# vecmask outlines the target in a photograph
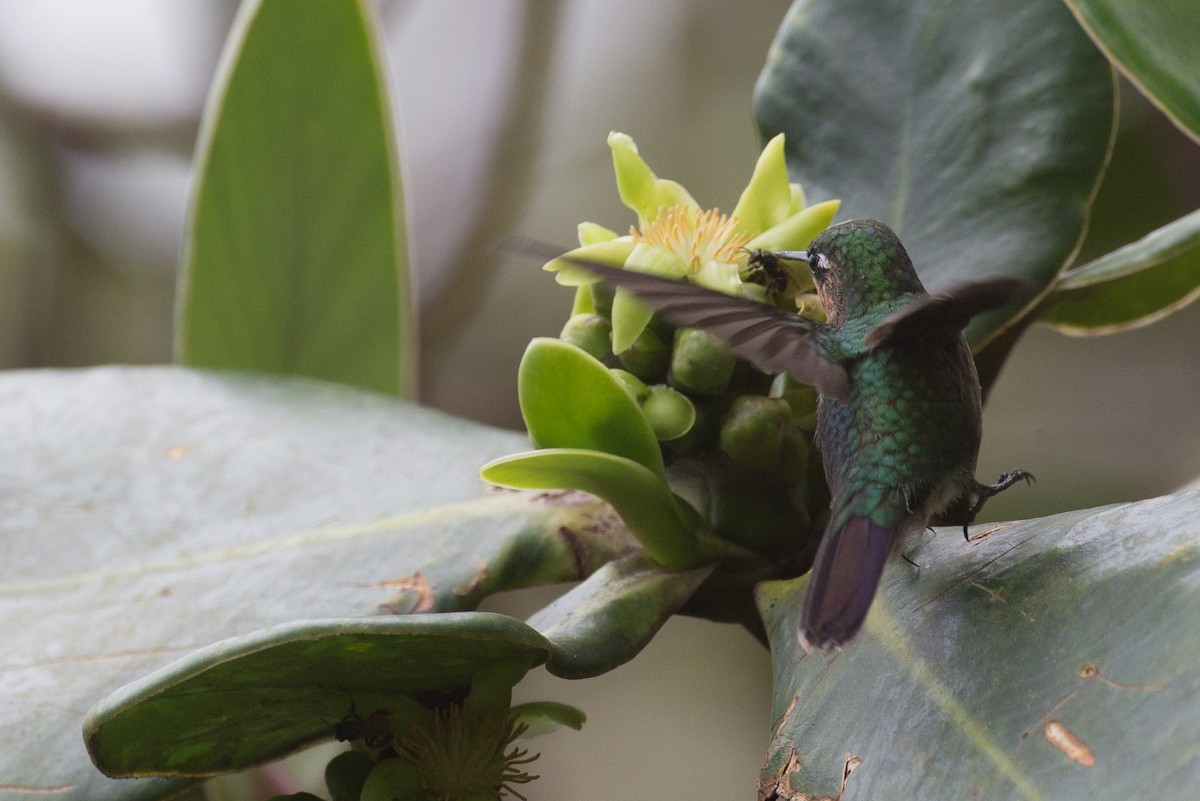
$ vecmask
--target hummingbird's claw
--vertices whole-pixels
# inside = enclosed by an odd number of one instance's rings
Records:
[[[969,509],[963,524],[964,541],[970,542],[968,528],[989,498],[1005,490],[1023,479],[1028,484],[1037,480],[1032,474],[1022,469],[1015,469],[1005,473],[993,484],[977,484],[973,493],[978,497],[976,501]]]

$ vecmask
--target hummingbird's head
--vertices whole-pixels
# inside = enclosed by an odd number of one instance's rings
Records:
[[[909,294],[923,294],[925,290],[914,269],[910,258],[895,232],[885,224],[876,220],[855,220],[829,227],[813,240],[806,251],[809,267],[829,321],[836,324],[865,313],[880,304]]]

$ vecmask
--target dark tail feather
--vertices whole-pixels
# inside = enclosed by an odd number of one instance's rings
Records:
[[[877,589],[884,566],[890,554],[893,531],[873,524],[868,516],[850,517],[840,530],[826,532],[817,551],[806,593],[799,636],[807,651],[814,649],[825,651],[845,645],[857,634],[864,621]]]

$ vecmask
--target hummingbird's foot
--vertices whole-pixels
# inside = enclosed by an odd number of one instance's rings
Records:
[[[963,525],[964,539],[969,542],[970,540],[968,528],[988,499],[1010,487],[1019,481],[1024,480],[1027,484],[1036,481],[1035,477],[1030,473],[1022,469],[1015,469],[1004,474],[994,483],[989,485],[977,484],[973,492],[977,499],[967,512]]]

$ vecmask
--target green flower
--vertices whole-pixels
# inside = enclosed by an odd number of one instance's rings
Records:
[[[841,202],[834,200],[806,207],[801,185],[789,182],[784,156],[783,133],[768,142],[732,214],[724,215],[717,208],[703,210],[682,185],[657,177],[641,157],[633,140],[625,134],[612,132],[607,141],[612,150],[618,190],[623,202],[637,214],[637,223],[625,237],[591,222],[579,225],[580,247],[565,255],[691,282],[730,294],[761,298],[761,291],[747,289],[742,278],[747,274],[749,253],[755,250],[801,250],[830,223]],[[612,303],[613,351],[618,354],[629,347],[648,324],[653,312],[626,290],[618,289]],[[554,259],[544,269],[556,271],[558,283],[579,287],[596,281],[591,274],[566,259]],[[810,304],[798,299],[800,309]]]

